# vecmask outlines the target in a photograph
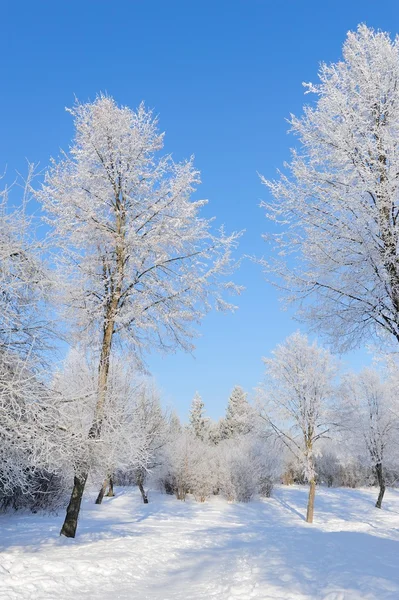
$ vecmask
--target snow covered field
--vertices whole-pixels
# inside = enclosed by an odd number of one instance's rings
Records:
[[[230,504],[216,497],[203,505],[189,500],[183,503],[172,497],[152,493],[149,505],[142,505],[136,489],[117,489],[117,497],[104,500],[103,506],[94,506],[90,497],[84,503],[76,541],[57,536],[63,516],[21,515],[1,515],[0,520],[0,600],[126,599],[145,600],[251,600],[290,600],[321,599],[326,600],[399,599],[399,491],[387,491],[384,511],[373,508],[376,490],[317,489],[315,523],[309,526],[304,520],[307,489],[295,486],[277,488],[273,499],[245,504]]]

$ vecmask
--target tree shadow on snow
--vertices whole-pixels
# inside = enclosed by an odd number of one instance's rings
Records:
[[[287,527],[285,531],[278,526],[252,523],[241,528],[216,527],[193,533],[197,547],[181,549],[181,555],[173,564],[168,574],[168,580],[171,584],[182,585],[185,580],[194,597],[195,586],[203,581],[225,583],[226,588],[247,580],[257,587],[259,598],[271,597],[265,593],[271,585],[280,592],[282,598],[289,598],[291,594],[303,594],[313,598],[325,598],[334,591],[339,591],[345,599],[369,598],[397,600],[399,596],[399,572],[397,564],[399,545],[396,541],[361,532],[345,531],[326,532],[309,527]],[[220,541],[210,547],[206,542],[202,548],[198,543],[203,537],[204,542],[210,539]]]

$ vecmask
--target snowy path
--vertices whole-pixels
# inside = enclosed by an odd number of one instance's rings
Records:
[[[117,498],[107,499],[100,508],[87,501],[79,524],[79,537],[75,540],[60,538],[58,532],[63,516],[14,515],[0,516],[0,600],[122,599],[127,600],[307,600],[312,599],[335,600],[399,599],[399,491],[387,491],[385,510],[373,509],[375,490],[317,490],[315,525],[309,526],[303,520],[306,502],[306,488],[277,488],[274,499],[247,504],[229,504],[217,498],[203,505],[190,501],[182,503],[170,497],[153,494],[153,501],[147,506],[141,505],[136,491],[119,489]]]

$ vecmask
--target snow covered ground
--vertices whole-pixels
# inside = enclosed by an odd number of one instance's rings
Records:
[[[145,600],[292,600],[319,599],[328,600],[399,599],[399,491],[388,491],[383,511],[373,508],[376,490],[317,489],[315,524],[309,525],[304,522],[307,489],[299,487],[279,487],[272,499],[246,504],[230,504],[216,497],[202,505],[190,500],[184,503],[153,492],[150,505],[142,505],[136,489],[117,489],[117,497],[104,500],[103,506],[94,506],[90,497],[84,503],[77,540],[69,540],[58,536],[63,514],[57,516],[29,515],[1,515],[0,520],[0,600],[126,599]]]

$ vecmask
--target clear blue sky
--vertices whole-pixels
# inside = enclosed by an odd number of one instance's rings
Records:
[[[319,61],[337,61],[347,31],[362,23],[394,33],[399,32],[399,6],[397,0],[386,0],[383,4],[374,0],[286,0],[280,3],[263,0],[170,0],[128,0],[2,1],[1,20],[2,92],[0,96],[0,168],[23,170],[25,157],[45,168],[50,156],[57,156],[60,148],[67,148],[73,133],[71,118],[63,109],[73,103],[75,94],[82,102],[94,98],[99,91],[107,91],[120,103],[136,107],[142,99],[160,115],[160,126],[166,133],[166,148],[177,160],[194,154],[203,179],[198,196],[209,199],[206,215],[213,215],[230,230],[247,229],[241,247],[242,253],[262,255],[268,251],[260,235],[269,228],[258,202],[267,195],[257,176],[257,170],[270,178],[289,156],[289,148],[295,141],[286,134],[289,112],[299,114],[305,100],[301,82],[315,80]],[[194,358],[181,352],[169,357],[150,356],[149,365],[167,400],[184,417],[196,389],[201,393],[212,418],[222,415],[230,390],[237,382],[249,391],[263,378],[261,358],[299,326],[288,312],[282,312],[276,291],[266,283],[259,267],[246,261],[235,279],[247,288],[234,315],[211,314],[203,322]],[[363,355],[349,357],[357,367]]]

